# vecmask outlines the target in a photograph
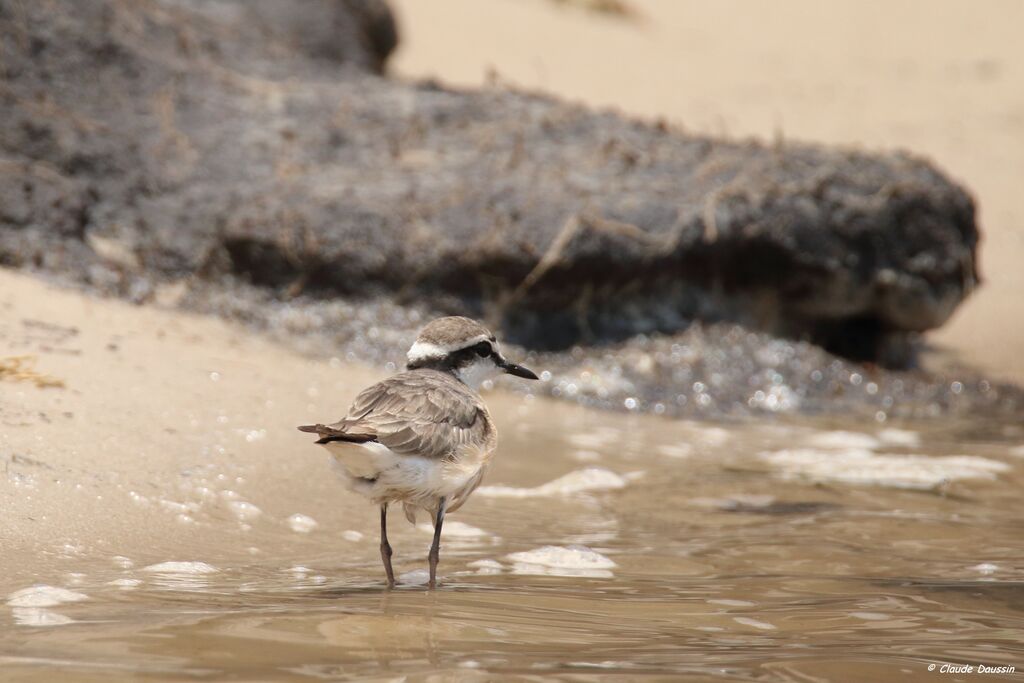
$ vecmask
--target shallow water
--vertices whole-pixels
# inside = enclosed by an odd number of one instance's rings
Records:
[[[602,413],[493,393],[489,398],[502,433],[500,452],[482,490],[448,521],[442,551],[440,590],[430,593],[422,585],[430,527],[415,528],[392,514],[392,540],[404,586],[385,591],[378,557],[374,509],[352,504],[315,451],[308,452],[326,481],[268,479],[216,505],[166,505],[160,514],[190,517],[192,541],[169,552],[157,543],[97,543],[55,556],[7,557],[3,590],[8,605],[0,617],[0,665],[7,680],[97,680],[429,680],[560,679],[567,680],[698,679],[760,681],[939,680],[926,667],[946,662],[1024,667],[1024,578],[1020,493],[1024,478],[1024,431],[1015,426],[924,423],[891,426],[793,422],[696,423]],[[346,504],[335,514],[321,502],[296,518],[295,501],[326,491]],[[261,473],[235,461],[230,487]],[[238,437],[259,440],[258,430]]]

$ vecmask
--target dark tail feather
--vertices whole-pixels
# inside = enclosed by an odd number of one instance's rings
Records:
[[[373,441],[377,438],[375,434],[358,433],[347,433],[341,430],[321,424],[299,426],[298,430],[304,432],[315,433],[322,437],[315,443],[322,444],[334,441],[344,441],[356,443],[364,443],[369,441]]]
[[[376,440],[376,435],[370,434],[344,433],[336,431],[332,433],[321,434],[321,438],[315,443],[320,444],[328,443],[334,441],[342,441],[356,443],[364,443]]]

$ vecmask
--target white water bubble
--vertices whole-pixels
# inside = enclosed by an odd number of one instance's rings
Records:
[[[950,481],[966,479],[994,480],[997,474],[1011,469],[1005,463],[976,456],[936,456],[879,454],[863,449],[851,449],[832,451],[809,449],[791,449],[772,452],[761,452],[759,456],[779,469],[784,478],[804,478],[816,481],[830,481],[911,489],[931,489]]]
[[[877,448],[881,445],[878,439],[865,433],[838,430],[815,433],[806,441],[817,448],[838,449],[851,449],[849,448],[872,450]]]
[[[16,625],[34,627],[48,627],[64,625],[74,623],[74,620],[67,616],[48,609],[35,607],[16,607],[12,609],[12,616]]]
[[[317,521],[312,517],[299,513],[295,513],[288,517],[288,524],[291,529],[298,533],[309,533],[315,529],[318,525]]]
[[[215,573],[219,571],[216,567],[206,563],[198,561],[167,561],[161,563],[150,565],[143,568],[143,571],[158,573],[174,574],[195,575],[202,575]]]
[[[484,538],[489,538],[493,535],[479,528],[457,521],[445,521],[442,527],[442,536],[465,539]],[[433,525],[428,523],[422,523],[417,525],[418,530],[433,534]]]
[[[467,566],[476,570],[476,574],[483,575],[492,575],[501,574],[505,567],[498,561],[491,559],[484,559],[480,560],[476,560],[468,563]]]
[[[891,446],[896,446],[908,448],[916,448],[920,446],[921,438],[919,434],[913,431],[894,428],[888,428],[880,430],[877,437],[884,443]]]
[[[761,630],[776,630],[777,627],[769,623],[746,617],[734,617],[734,621],[737,623],[755,628]]]
[[[76,602],[88,599],[88,596],[82,593],[59,587],[42,584],[37,584],[8,594],[7,605],[14,607],[49,607],[72,602]]]
[[[848,616],[867,621],[882,621],[890,619],[889,615],[882,613],[858,611],[856,612],[851,612]]]
[[[734,599],[710,599],[706,601],[710,604],[713,604],[731,607],[752,607],[756,606],[756,603],[750,601]]]
[[[693,446],[686,443],[680,443],[678,444],[663,444],[655,447],[656,452],[667,457],[679,459],[684,459],[690,457],[693,452]]]
[[[115,556],[111,559],[115,565],[123,569],[129,569],[134,566],[134,562],[130,558],[123,556]]]
[[[522,575],[537,575],[594,578],[611,578],[614,574],[609,570],[616,567],[616,563],[607,557],[585,546],[544,546],[537,549],[509,554],[506,558],[513,563],[512,573]]]
[[[429,579],[429,572],[425,569],[417,569],[401,574],[397,577],[398,583],[409,585],[424,585],[428,583]]]
[[[169,590],[180,591],[194,591],[207,589],[210,584],[208,576],[219,571],[216,567],[203,562],[195,561],[170,561],[147,566],[142,570],[153,574],[152,584],[156,587]]]
[[[262,510],[254,504],[241,500],[235,500],[228,503],[229,508],[239,521],[250,521],[262,516]]]

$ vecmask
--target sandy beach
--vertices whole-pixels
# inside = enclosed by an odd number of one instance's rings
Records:
[[[451,85],[479,87],[492,83],[545,92],[598,107],[609,107],[646,119],[662,118],[691,131],[732,138],[789,139],[852,146],[869,150],[905,149],[931,159],[975,194],[983,237],[979,262],[984,283],[944,327],[928,335],[938,362],[963,362],[999,379],[1024,382],[1024,304],[1019,297],[1024,285],[1024,228],[1018,186],[1024,170],[1024,73],[1018,28],[1024,20],[1024,6],[1012,0],[991,0],[969,4],[943,0],[925,5],[915,2],[819,3],[807,0],[766,3],[627,0],[628,16],[610,15],[579,9],[584,3],[540,0],[394,0],[403,35],[390,73],[409,78],[434,78]]]
[[[29,574],[48,561],[38,551],[65,548],[70,561],[77,555],[135,556],[140,550],[158,562],[197,538],[196,512],[201,506],[223,521],[276,518],[281,525],[293,513],[323,518],[354,512],[355,502],[340,495],[335,481],[325,480],[325,461],[311,450],[299,456],[294,426],[320,409],[332,414],[375,375],[362,368],[307,360],[213,319],[93,298],[50,286],[26,275],[0,270],[0,348],[4,357],[23,357],[21,377],[0,377],[0,446],[8,461],[2,533],[9,549],[2,562],[9,575]],[[199,537],[233,555],[247,555],[237,525],[204,525]],[[295,504],[303,482],[329,487],[302,509],[279,509],[262,501],[273,499],[286,506]],[[371,526],[369,517],[350,514],[351,524]]]

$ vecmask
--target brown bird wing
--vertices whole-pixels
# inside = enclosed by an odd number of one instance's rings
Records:
[[[300,427],[300,430],[318,433],[322,442],[340,440],[357,442],[376,441],[400,454],[439,458],[450,457],[465,447],[485,449],[493,448],[496,437],[489,415],[478,396],[465,385],[446,373],[429,370],[416,370],[395,375],[366,389],[357,396],[346,417],[334,424]]]

